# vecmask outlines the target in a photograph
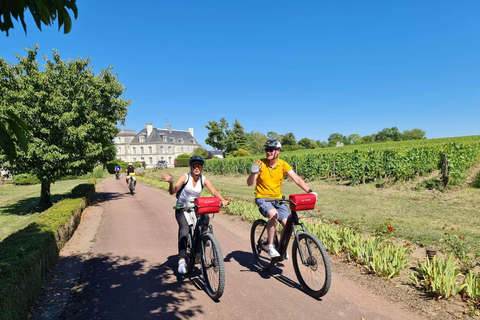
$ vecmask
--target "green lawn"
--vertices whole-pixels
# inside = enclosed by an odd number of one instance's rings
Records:
[[[36,220],[41,211],[37,207],[40,197],[40,184],[28,186],[17,186],[10,184],[0,185],[0,241],[12,233],[25,227],[32,222]],[[59,181],[51,185],[52,202],[56,202],[67,197],[71,190],[76,186],[82,183],[87,183],[88,179],[82,180]]]
[[[446,232],[455,235],[465,237],[465,244],[474,247],[480,244],[480,188],[471,186],[459,189],[442,192],[423,189],[415,190],[411,187],[416,183],[400,184],[394,185],[388,188],[378,188],[373,184],[369,184],[357,186],[344,186],[324,181],[314,181],[307,184],[318,193],[319,199],[314,214],[320,219],[356,228],[370,234],[386,231],[385,222],[390,218],[396,237],[422,246],[439,245]],[[240,176],[230,175],[226,176],[205,174],[224,197],[239,198],[254,200],[254,187],[246,186],[246,176]],[[162,171],[153,171],[147,175],[158,178],[162,172],[171,172],[176,180],[182,173],[187,172],[189,168],[175,168]],[[284,182],[283,191],[284,195],[304,192],[288,179]]]

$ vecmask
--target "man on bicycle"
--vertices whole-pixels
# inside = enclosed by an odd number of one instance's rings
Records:
[[[174,194],[177,193],[177,206],[192,206],[192,203],[195,198],[200,197],[203,186],[206,186],[211,193],[216,197],[220,198],[223,206],[227,206],[229,204],[214,187],[209,179],[208,179],[201,174],[205,160],[201,156],[195,155],[189,159],[190,173],[183,174],[175,183],[172,175],[166,173],[162,174],[162,179],[170,184],[169,189],[170,194]],[[175,209],[175,215],[176,219],[179,226],[178,239],[179,260],[178,267],[178,271],[180,274],[184,274],[188,271],[186,261],[185,262],[186,254],[187,240],[189,232],[189,226],[182,209]]]
[[[130,175],[134,182],[134,190],[136,186],[136,182],[135,175],[137,175],[137,171],[136,170],[133,166],[132,163],[129,163],[127,168],[126,169],[126,180],[127,188],[129,188],[129,181]]]
[[[306,192],[315,194],[317,196],[298,175],[294,172],[289,164],[283,160],[278,158],[281,148],[281,143],[275,139],[270,139],[264,145],[267,158],[254,161],[251,168],[251,172],[247,179],[247,185],[251,186],[256,182],[255,195],[255,201],[261,214],[268,219],[267,225],[268,241],[268,255],[273,258],[280,256],[274,245],[275,233],[276,235],[278,220],[285,229],[287,219],[290,213],[288,208],[285,204],[277,205],[270,202],[266,202],[267,199],[282,199],[281,190],[284,177],[287,175],[302,189]]]

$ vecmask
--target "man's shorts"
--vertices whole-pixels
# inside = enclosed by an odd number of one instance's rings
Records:
[[[286,204],[277,205],[272,202],[268,202],[265,200],[271,200],[267,198],[256,198],[255,201],[258,207],[260,212],[264,217],[268,218],[268,213],[271,209],[275,208],[277,211],[279,215],[279,221],[287,218],[290,214],[289,210]]]

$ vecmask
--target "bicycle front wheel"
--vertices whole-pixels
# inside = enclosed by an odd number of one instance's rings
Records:
[[[319,298],[325,295],[329,290],[331,282],[331,267],[327,252],[320,240],[311,233],[303,232],[298,235],[298,242],[294,240],[293,247],[293,263],[296,275],[301,285],[308,294],[316,298]]]
[[[222,251],[216,238],[212,233],[208,232],[203,234],[202,241],[201,269],[207,294],[214,300],[218,300],[223,295],[225,284],[225,270]]]
[[[274,265],[271,258],[267,252],[268,238],[266,226],[267,222],[262,219],[257,219],[253,224],[251,230],[251,247],[255,257],[257,263],[263,270],[267,271],[271,269]]]

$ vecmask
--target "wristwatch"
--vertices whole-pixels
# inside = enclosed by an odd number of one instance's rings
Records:
[[[312,193],[313,191],[314,190],[310,189],[309,188],[308,193]]]

